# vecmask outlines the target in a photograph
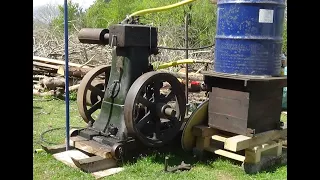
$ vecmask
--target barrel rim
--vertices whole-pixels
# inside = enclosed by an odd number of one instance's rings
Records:
[[[282,6],[286,6],[285,0],[281,0],[281,2],[280,2],[276,0],[254,0],[256,1],[250,0],[217,0],[217,5],[224,4],[274,4]]]
[[[283,39],[283,37],[281,36],[272,36],[274,37],[266,36],[241,36],[225,35],[220,35],[216,34],[215,37],[217,39],[226,39],[243,40],[265,40],[278,41],[282,41]]]

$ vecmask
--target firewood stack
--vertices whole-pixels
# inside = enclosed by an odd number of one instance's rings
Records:
[[[61,92],[64,92],[65,84],[64,72],[65,68],[65,62],[62,60],[51,59],[35,56],[33,58],[33,94],[43,96],[51,95],[55,95]],[[74,63],[69,63],[69,90],[74,91],[78,89],[81,80],[85,74],[93,68],[93,66],[83,65],[78,64]]]

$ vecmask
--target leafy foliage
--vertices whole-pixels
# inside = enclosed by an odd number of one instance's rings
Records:
[[[173,47],[184,47],[184,25],[186,12],[190,12],[189,37],[189,47],[196,47],[209,45],[213,43],[216,30],[216,5],[211,4],[209,0],[199,0],[190,4],[167,11],[155,13],[147,14],[141,17],[140,16],[140,21],[145,24],[149,24],[158,27],[159,37],[159,44],[161,45]],[[175,3],[182,0],[97,0],[84,12],[77,2],[75,3],[69,0],[68,8],[69,18],[68,17],[70,31],[73,31],[75,27],[107,28],[112,24],[120,23],[128,14],[144,9],[158,7]],[[59,10],[60,12],[58,17],[54,19],[52,23],[54,27],[58,26],[60,30],[63,29],[63,6],[59,6]],[[283,36],[283,51],[286,55],[287,49],[287,26],[285,20]]]
[[[84,25],[83,21],[83,17],[85,13],[78,3],[75,3],[70,0],[68,0],[68,28],[70,32],[74,31],[76,27],[83,27]],[[62,5],[58,5],[59,11],[59,15],[55,18],[53,20],[51,24],[54,28],[58,28],[58,30],[63,30],[64,26],[64,6]]]

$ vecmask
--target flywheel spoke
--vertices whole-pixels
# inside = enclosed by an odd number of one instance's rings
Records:
[[[155,135],[156,139],[159,139],[160,137],[160,131],[161,123],[160,118],[157,118],[155,124],[156,128],[155,129]]]
[[[163,98],[162,99],[161,101],[164,103],[167,103],[175,97],[175,93],[174,95],[173,91],[172,91]]]
[[[160,83],[156,82],[154,82],[154,98],[155,102],[158,102],[160,97],[160,90],[161,86],[160,88]]]
[[[102,98],[104,97],[104,92],[98,88],[91,85],[88,85],[88,89],[90,90],[95,94],[96,94]]]
[[[149,107],[152,105],[152,102],[149,101],[143,97],[139,96],[138,98],[138,102],[139,102],[144,105],[144,106]]]
[[[90,115],[94,113],[96,110],[100,109],[102,102],[102,100],[101,100],[97,102],[88,110],[88,112]]]
[[[139,121],[136,125],[137,129],[142,129],[145,124],[150,120],[151,115],[150,114],[150,110],[143,118],[142,117],[140,121],[139,119]]]

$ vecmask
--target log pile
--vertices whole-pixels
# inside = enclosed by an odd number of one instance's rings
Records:
[[[51,59],[37,56],[33,56],[33,85],[34,83],[33,90],[33,94],[43,96],[53,95],[55,96],[59,95],[64,92],[65,84],[64,72],[65,68],[65,62],[61,60]],[[78,88],[81,80],[87,72],[91,70],[94,66],[75,64],[77,63],[69,63],[69,91],[76,91]]]
[[[43,96],[52,95],[57,96],[64,92],[65,84],[65,79],[64,75],[65,69],[65,61],[35,56],[33,56],[33,79],[34,87],[33,94]],[[95,66],[89,65],[83,65],[69,62],[69,91],[77,91],[80,82],[84,75],[90,71]],[[203,80],[203,76],[199,73],[199,69],[198,72],[189,72],[188,76],[189,80],[189,92],[200,92],[202,89]],[[166,70],[159,70],[157,71],[169,73],[173,75],[178,78],[182,85],[185,86],[185,68],[181,68],[178,72],[174,72]]]

